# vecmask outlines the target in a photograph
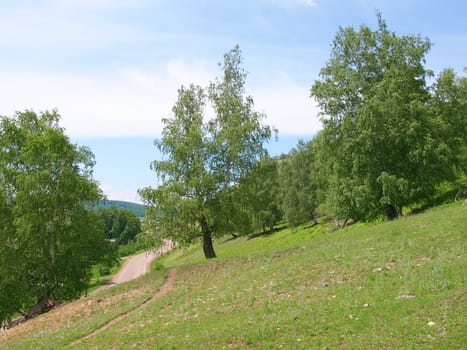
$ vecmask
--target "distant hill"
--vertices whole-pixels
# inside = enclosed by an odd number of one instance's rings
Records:
[[[99,207],[109,208],[111,207],[115,207],[119,209],[123,209],[128,210],[134,213],[136,216],[141,218],[145,216],[145,214],[146,210],[144,205],[130,202],[111,200],[103,200],[99,202]]]

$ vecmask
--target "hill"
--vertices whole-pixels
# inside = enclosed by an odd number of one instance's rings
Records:
[[[405,217],[395,221],[376,224],[356,224],[342,230],[334,230],[331,224],[280,230],[269,235],[216,241],[219,258],[206,262],[199,246],[176,251],[156,261],[152,272],[136,281],[106,289],[54,310],[22,325],[0,334],[3,349],[48,349],[53,348],[88,349],[127,348],[150,349],[416,349],[462,349],[467,341],[464,327],[466,299],[465,268],[467,261],[465,252],[467,207],[465,203],[434,209],[422,214]],[[167,294],[157,292],[169,273],[169,278],[163,289]]]
[[[134,213],[136,217],[143,218],[145,215],[146,210],[144,205],[130,202],[123,201],[109,200],[104,200],[100,202],[98,207],[102,207],[106,208],[115,207],[119,209],[123,209],[128,210]]]

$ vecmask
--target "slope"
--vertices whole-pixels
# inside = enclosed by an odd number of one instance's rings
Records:
[[[95,336],[87,338],[67,348],[102,349],[106,348],[173,349],[269,349],[273,348],[296,349],[347,349],[390,348],[416,349],[462,348],[467,340],[464,330],[466,297],[465,268],[467,261],[465,254],[467,205],[457,204],[391,222],[376,224],[357,224],[346,229],[330,232],[326,226],[305,227],[294,231],[288,229],[252,239],[242,238],[218,243],[219,260],[205,262],[197,246],[186,251],[179,250],[156,262],[157,269],[135,282],[118,286],[109,294],[86,298],[76,302],[77,309],[90,305],[91,312],[51,315],[51,320],[0,334],[3,349],[35,348],[59,348],[68,345],[138,305],[155,294],[165,275],[162,264],[168,269],[178,268],[172,291],[161,298],[146,302],[145,307],[136,309]],[[89,325],[85,330],[84,321]]]

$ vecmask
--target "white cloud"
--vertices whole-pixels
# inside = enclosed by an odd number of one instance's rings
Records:
[[[162,70],[152,71],[135,68],[129,68],[111,73],[93,74],[85,74],[49,72],[42,74],[37,73],[0,70],[2,104],[0,106],[0,115],[11,115],[16,111],[31,109],[37,111],[50,110],[56,107],[62,116],[62,123],[71,137],[96,137],[145,136],[158,137],[162,129],[161,118],[169,116],[177,97],[177,90],[182,84],[187,85],[192,83],[204,86],[215,77],[216,73],[208,70],[206,62],[188,63],[179,58],[167,63]],[[309,87],[298,85],[286,77],[251,88],[251,93],[256,103],[257,110],[264,111],[268,116],[268,123],[278,128],[281,134],[310,134],[321,128],[317,116],[317,108],[309,96]],[[208,117],[213,113],[208,109],[206,113]]]
[[[100,184],[100,187],[107,199],[112,200],[118,200],[136,203],[142,203],[141,199],[137,193],[137,188],[114,188],[113,186],[106,184]]]
[[[302,86],[292,81],[285,76],[277,80],[271,82],[266,86],[257,87],[252,90],[252,94],[255,101],[256,110],[266,112],[268,124],[278,129],[280,135],[311,135],[322,129],[322,125],[318,117],[319,109],[315,101],[310,98],[310,88],[307,86]]]
[[[11,115],[17,110],[32,109],[37,111],[57,108],[62,116],[62,124],[70,135],[75,137],[138,136],[157,136],[161,130],[161,118],[169,116],[177,95],[177,90],[182,84],[186,85],[192,83],[205,85],[214,75],[205,68],[203,63],[189,64],[180,59],[168,62],[161,71],[146,71],[135,67],[106,74],[61,74],[56,72],[40,73],[0,71],[2,104],[0,108],[0,115]]]
[[[204,61],[202,62],[197,62],[193,64],[188,64],[181,58],[168,62],[167,67],[167,72],[170,77],[175,80],[178,85],[191,83],[203,86],[205,86],[214,78],[215,72],[209,69],[208,70],[209,63]]]

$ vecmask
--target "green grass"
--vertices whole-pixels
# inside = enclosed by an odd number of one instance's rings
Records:
[[[0,349],[60,349],[93,331],[113,319],[136,308],[150,298],[159,288],[166,276],[164,271],[156,270],[134,281],[95,291],[87,296],[56,309],[22,325],[9,330],[10,334],[4,335],[0,334]]]
[[[282,230],[271,235],[215,242],[219,258],[212,261],[205,260],[198,245],[185,251],[179,250],[156,262],[158,269],[131,285],[118,286],[124,290],[149,285],[160,283],[163,273],[162,266],[178,269],[174,290],[164,297],[134,312],[130,312],[128,317],[99,334],[68,348],[86,349],[325,349],[462,349],[467,342],[466,321],[466,265],[465,246],[467,235],[467,205],[455,204],[395,221],[376,224],[358,224],[331,233],[326,226]],[[103,322],[102,315],[90,315],[85,319],[92,324],[85,329],[81,323],[67,322],[53,332],[45,330],[8,337],[0,346],[8,349],[25,348],[59,348]],[[115,304],[113,313],[122,313],[123,305]]]
[[[102,269],[101,265],[97,265],[93,266],[91,270],[91,275],[92,273],[90,284],[88,289],[88,293],[89,293],[100,287],[109,283],[119,270],[122,266],[122,262],[120,261],[116,263],[115,264],[115,265],[110,268],[107,274],[102,274],[101,267]]]

